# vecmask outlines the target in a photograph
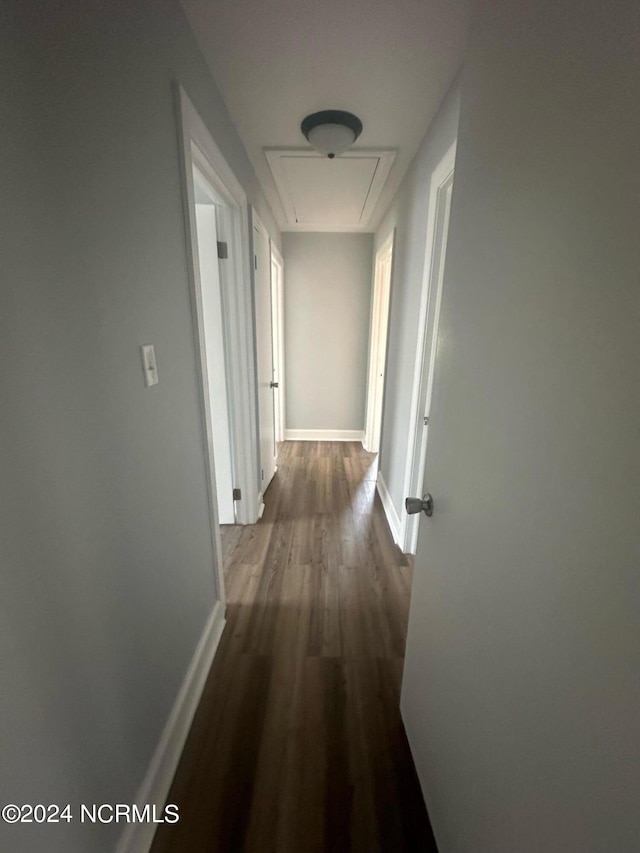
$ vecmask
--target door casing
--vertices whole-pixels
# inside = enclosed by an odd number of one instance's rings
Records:
[[[455,166],[456,146],[454,141],[432,174],[428,211],[426,252],[419,317],[419,328],[407,445],[408,449],[404,485],[404,496],[421,496],[424,482],[424,468],[429,426],[423,419],[429,416],[434,373],[447,237],[450,200]],[[419,516],[402,513],[400,542],[405,553],[416,554],[419,525]]]

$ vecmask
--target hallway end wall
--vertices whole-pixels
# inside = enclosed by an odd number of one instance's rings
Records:
[[[372,272],[373,234],[305,233],[285,232],[282,236],[285,277],[285,362],[287,387],[286,424],[288,437],[301,437],[305,434],[335,436],[361,435],[364,429]]]

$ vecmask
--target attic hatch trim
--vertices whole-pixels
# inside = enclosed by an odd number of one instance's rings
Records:
[[[396,149],[350,149],[335,160],[358,159],[364,158],[377,160],[358,222],[350,224],[299,223],[294,201],[290,191],[282,162],[284,158],[302,158],[326,161],[327,157],[311,149],[287,148],[263,148],[273,177],[288,225],[282,230],[303,231],[330,231],[347,232],[352,231],[361,232],[366,230],[387,180],[396,156]]]

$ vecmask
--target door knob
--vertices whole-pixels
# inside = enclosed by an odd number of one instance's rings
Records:
[[[433,509],[434,505],[432,496],[428,493],[423,496],[423,499],[409,497],[405,499],[405,507],[408,514],[415,514],[423,511],[427,517],[431,517],[433,514]]]
[[[273,388],[277,388],[279,387],[279,383],[277,382],[271,381],[270,383],[270,387]]]

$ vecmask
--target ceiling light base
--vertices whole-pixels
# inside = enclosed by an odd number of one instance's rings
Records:
[[[358,117],[351,113],[339,110],[325,110],[308,115],[301,123],[301,131],[314,149],[331,159],[345,152],[361,134],[363,127],[362,123]]]

